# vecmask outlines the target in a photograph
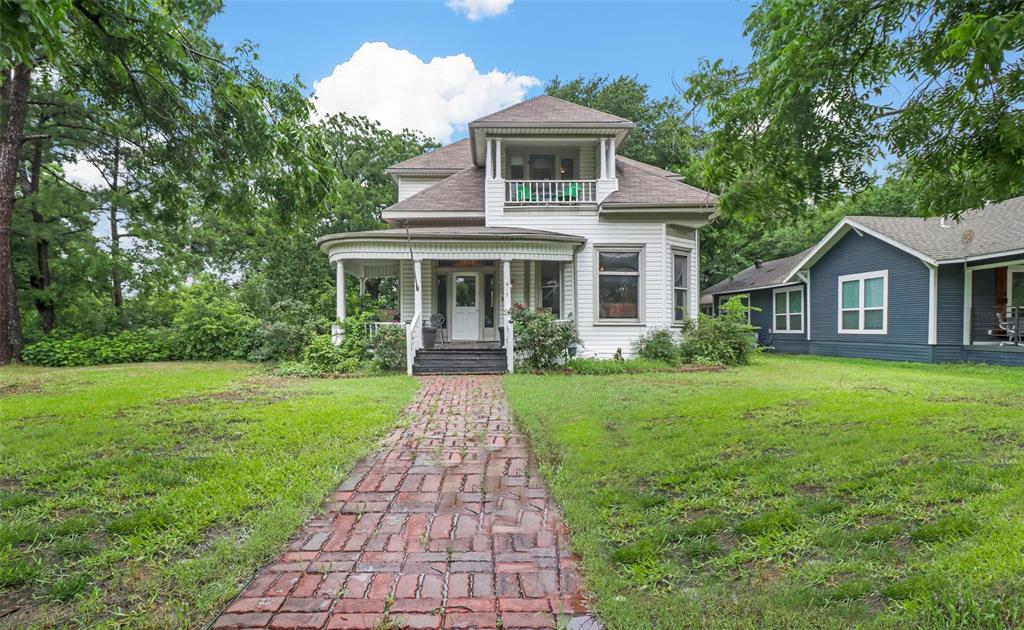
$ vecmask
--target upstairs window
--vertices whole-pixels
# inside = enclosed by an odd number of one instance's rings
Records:
[[[839,321],[838,332],[844,334],[885,334],[887,330],[887,289],[888,271],[881,271],[846,275],[838,277],[839,289]]]
[[[530,179],[537,180],[550,180],[555,179],[555,157],[551,155],[532,155],[529,160],[530,172]]]
[[[525,156],[521,155],[511,155],[509,158],[509,178],[515,180],[521,180],[525,179],[525,165],[526,161]]]
[[[803,333],[803,287],[794,287],[793,288],[775,289],[774,294],[774,332],[795,333]]]

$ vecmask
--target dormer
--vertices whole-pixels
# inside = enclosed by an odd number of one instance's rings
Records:
[[[471,156],[474,164],[484,169],[488,210],[496,206],[595,206],[618,189],[615,161],[616,147],[623,142],[634,124],[626,119],[545,95],[523,102],[469,123]]]

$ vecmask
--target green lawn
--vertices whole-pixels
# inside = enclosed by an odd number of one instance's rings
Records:
[[[394,426],[417,385],[407,377],[307,381],[272,377],[249,365],[228,363],[172,363],[60,369],[0,368],[0,626],[119,625],[138,627],[203,626],[237,593],[239,585],[284,548],[287,539],[356,463]]]
[[[599,611],[610,628],[899,626],[948,627],[1008,627],[1024,625],[1024,369],[978,366],[935,366],[806,357],[762,356],[752,366],[716,373],[660,374],[625,376],[508,376],[505,384],[518,422],[527,431],[553,491],[564,511]]]

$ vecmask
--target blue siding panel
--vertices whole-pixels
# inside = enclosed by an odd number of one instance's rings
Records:
[[[812,330],[810,352],[817,354],[912,361],[931,361],[932,352],[928,343],[928,317],[929,271],[922,261],[911,255],[868,235],[850,231],[811,268],[811,318]],[[886,334],[839,334],[838,329],[838,278],[843,275],[888,270],[888,318]]]
[[[1016,367],[1024,367],[1024,351],[1013,349],[997,349],[998,347],[988,349],[968,348],[964,352],[966,362],[985,363],[997,365]]]
[[[998,339],[989,335],[988,331],[996,327],[996,269],[985,269],[972,272],[972,295],[971,318],[972,341],[992,341]]]
[[[963,346],[964,284],[964,266],[959,264],[940,265],[938,272],[938,301],[937,341],[939,345]]]

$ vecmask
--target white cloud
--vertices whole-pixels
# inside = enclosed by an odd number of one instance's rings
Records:
[[[82,157],[73,162],[67,162],[62,165],[65,178],[87,189],[106,187],[106,182],[99,170],[89,161]]]
[[[514,0],[447,0],[446,4],[450,9],[462,14],[471,21],[478,21],[485,17],[492,17],[506,13]]]
[[[366,42],[348,60],[336,66],[332,74],[314,83],[313,99],[319,116],[343,112],[352,115],[363,115],[378,121],[386,128],[396,131],[406,128],[418,130],[444,143],[449,142],[454,132],[473,120],[522,100],[530,88],[540,85],[540,81],[535,77],[492,70],[486,73],[479,72],[471,58],[464,54],[433,58],[427,63],[408,51],[395,49],[383,42]]]

